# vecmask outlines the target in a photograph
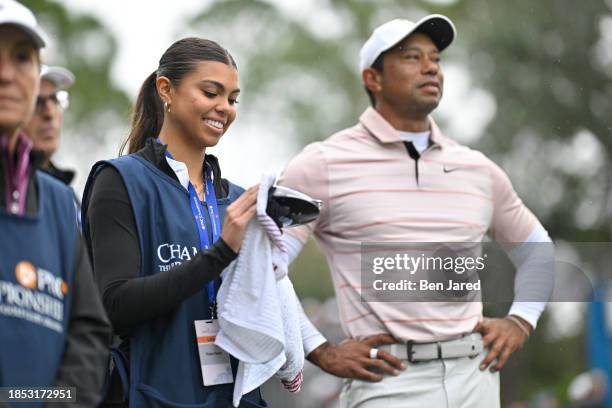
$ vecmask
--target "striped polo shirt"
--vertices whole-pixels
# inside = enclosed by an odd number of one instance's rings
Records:
[[[371,106],[361,116],[358,124],[335,134],[324,141],[310,144],[288,164],[279,183],[324,201],[321,216],[311,224],[286,230],[304,243],[313,232],[326,257],[331,271],[344,331],[350,337],[359,338],[385,332],[401,340],[429,341],[453,337],[470,331],[482,317],[482,304],[478,302],[362,302],[360,294],[361,282],[361,244],[367,242],[479,242],[487,235],[499,242],[524,242],[537,224],[537,220],[516,194],[507,176],[496,164],[479,152],[459,144],[443,135],[434,121],[430,118],[431,144],[417,160],[411,158],[398,132]]]

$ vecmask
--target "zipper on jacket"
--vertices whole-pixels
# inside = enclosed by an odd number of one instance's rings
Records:
[[[18,190],[14,190],[12,194],[12,203],[10,208],[10,212],[14,214],[17,214],[19,211],[19,199],[20,195]]]

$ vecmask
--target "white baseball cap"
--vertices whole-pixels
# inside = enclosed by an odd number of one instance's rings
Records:
[[[57,66],[51,66],[43,65],[41,69],[41,79],[47,80],[53,83],[57,88],[62,89],[66,89],[73,85],[75,81],[75,77],[73,73],[67,69],[63,67]]]
[[[454,25],[450,19],[442,15],[437,14],[433,14],[420,19],[417,23],[404,19],[394,19],[376,28],[360,50],[360,72],[372,65],[381,54],[394,46],[407,36],[417,31],[429,35],[440,51],[444,50],[454,39],[456,35],[456,31]]]
[[[17,26],[26,32],[32,39],[38,48],[43,48],[46,44],[45,35],[39,26],[35,17],[31,10],[14,0],[0,0],[0,25],[13,25]]]

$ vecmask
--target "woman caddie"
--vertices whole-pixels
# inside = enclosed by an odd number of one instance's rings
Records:
[[[220,273],[238,254],[248,222],[255,215],[257,187],[246,191],[222,178],[217,158],[206,153],[207,148],[216,145],[234,120],[239,89],[236,64],[228,51],[211,41],[198,38],[186,38],[173,43],[161,57],[158,69],[144,81],[134,109],[131,131],[126,142],[130,155],[94,164],[83,197],[83,222],[94,265],[94,271],[108,313],[120,341],[111,349],[116,370],[111,378],[107,402],[122,400],[124,405],[132,407],[219,407],[232,406],[233,377],[237,366],[236,359],[220,352],[209,340],[214,337],[215,301],[220,282]],[[243,397],[241,407],[267,407],[257,389]],[[196,336],[196,329],[206,332],[206,336]]]
[[[31,151],[32,143],[21,129],[32,114],[39,88],[40,50],[46,44],[32,11],[12,0],[0,0],[0,305],[0,386],[15,390],[30,387],[70,386],[76,388],[76,407],[98,406],[108,355],[107,344],[110,333],[110,326],[95,287],[85,247],[78,231],[72,193],[69,188],[37,169],[37,156]],[[42,401],[27,406],[42,406]]]

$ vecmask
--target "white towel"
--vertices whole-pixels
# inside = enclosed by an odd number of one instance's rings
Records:
[[[301,307],[287,273],[287,254],[282,242],[280,230],[265,212],[266,208],[268,191],[275,181],[274,174],[264,174],[261,180],[257,202],[257,218],[250,222],[245,233],[245,237],[237,259],[222,272],[222,283],[217,295],[217,309],[220,329],[215,343],[240,361],[234,387],[233,402],[237,407],[242,396],[261,385],[275,374],[279,376],[286,388],[293,392],[298,391],[301,384],[304,355],[299,323],[299,311]]]

